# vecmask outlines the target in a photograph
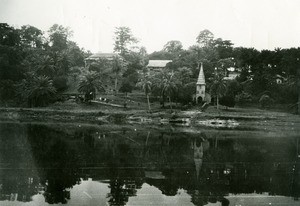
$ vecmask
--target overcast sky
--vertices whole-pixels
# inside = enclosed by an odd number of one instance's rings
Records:
[[[45,31],[55,23],[70,27],[74,33],[72,40],[76,41],[79,46],[94,52],[113,52],[113,38],[114,28],[120,26],[127,26],[131,28],[133,33],[140,41],[140,45],[145,46],[149,53],[157,50],[161,50],[166,42],[170,40],[180,40],[185,48],[195,44],[197,36],[201,30],[208,29],[217,37],[232,41],[235,46],[254,47],[258,49],[273,49],[277,47],[287,48],[300,46],[300,0],[295,0],[0,0],[0,22],[9,24],[18,27],[28,24]]]

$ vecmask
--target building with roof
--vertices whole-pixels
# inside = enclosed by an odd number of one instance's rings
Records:
[[[196,103],[200,103],[205,100],[205,92],[206,86],[204,73],[203,69],[203,65],[201,62],[201,67],[199,63],[198,68],[200,67],[200,69],[198,77],[196,84]]]
[[[168,63],[172,62],[172,60],[149,60],[149,62],[147,66],[148,70],[151,71],[160,71],[165,68]]]
[[[203,65],[202,63],[200,64],[198,64],[199,73],[198,78],[196,84],[196,92],[195,96],[193,95],[194,100],[195,98],[196,104],[206,102],[204,103],[209,104],[211,101],[211,96],[210,94],[206,92],[206,84],[204,72]]]
[[[105,59],[109,61],[111,61],[115,58],[119,58],[123,59],[122,58],[119,54],[115,53],[97,53],[93,54],[85,59],[85,67],[88,67],[91,63],[95,62],[100,61],[103,59]]]
[[[276,84],[283,84],[283,82],[287,81],[285,80],[287,79],[282,76],[278,74],[275,76],[275,80]]]
[[[239,69],[232,67],[226,69],[226,74],[225,72],[226,76],[225,75],[224,80],[234,80],[239,76],[240,76],[241,71],[240,73]]]

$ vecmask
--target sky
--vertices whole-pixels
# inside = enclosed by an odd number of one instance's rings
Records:
[[[215,37],[233,41],[234,46],[253,47],[260,50],[265,49],[300,47],[300,0],[294,0],[0,0],[0,22],[17,27],[30,24],[46,32],[55,23],[71,28],[73,35],[72,39],[81,47],[92,52],[112,52],[115,27],[124,26],[130,27],[134,36],[138,38],[140,46],[145,46],[148,53],[161,50],[166,43],[171,40],[177,40],[181,41],[185,49],[196,44],[196,38],[200,31],[207,29],[211,31]]]

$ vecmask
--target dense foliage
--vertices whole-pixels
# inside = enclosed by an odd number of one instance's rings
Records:
[[[265,50],[259,51],[253,48],[234,47],[232,41],[215,38],[213,33],[207,30],[201,31],[195,40],[195,44],[184,50],[181,41],[173,40],[166,43],[161,51],[156,51],[148,55],[145,48],[134,46],[138,42],[128,27],[116,27],[114,39],[114,51],[120,54],[110,61],[103,59],[85,66],[85,58],[91,54],[78,47],[76,43],[70,40],[73,32],[68,28],[55,24],[46,33],[28,24],[17,29],[2,22],[0,26],[0,100],[2,104],[17,106],[44,106],[56,100],[57,95],[69,90],[74,82],[81,81],[75,92],[80,92],[87,96],[91,91],[94,95],[101,90],[127,93],[139,88],[145,92],[150,109],[149,99],[153,98],[159,100],[164,107],[165,102],[178,102],[184,105],[194,103],[195,85],[199,72],[198,66],[200,62],[203,64],[206,81],[206,91],[210,92],[214,103],[219,103],[226,106],[232,106],[236,104],[253,103],[262,103],[267,95],[273,103],[296,105],[298,99],[297,72],[300,67],[300,48]],[[146,66],[149,59],[154,60],[172,60],[165,69],[152,73],[146,70]],[[238,72],[238,76],[230,80],[226,79],[233,71]],[[93,74],[96,78],[87,85]]]
[[[3,22],[0,26],[0,90],[1,102],[9,103],[10,105],[31,106],[45,106],[55,100],[57,92],[62,92],[68,88],[68,78],[72,73],[74,67],[80,67],[84,66],[85,52],[78,47],[76,43],[70,40],[72,32],[67,28],[56,24],[50,28],[47,35],[39,29],[29,25],[23,26],[19,29],[14,28]]]

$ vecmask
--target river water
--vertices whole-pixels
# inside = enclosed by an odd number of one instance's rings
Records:
[[[166,125],[153,127],[145,125],[102,125],[22,123],[0,123],[0,205],[24,205],[29,206],[58,205],[62,204],[71,205],[179,205],[207,205],[211,206],[232,205],[300,205],[300,174],[299,137],[283,133],[274,137],[268,132],[244,128],[243,130],[201,127],[192,130],[182,127]]]

